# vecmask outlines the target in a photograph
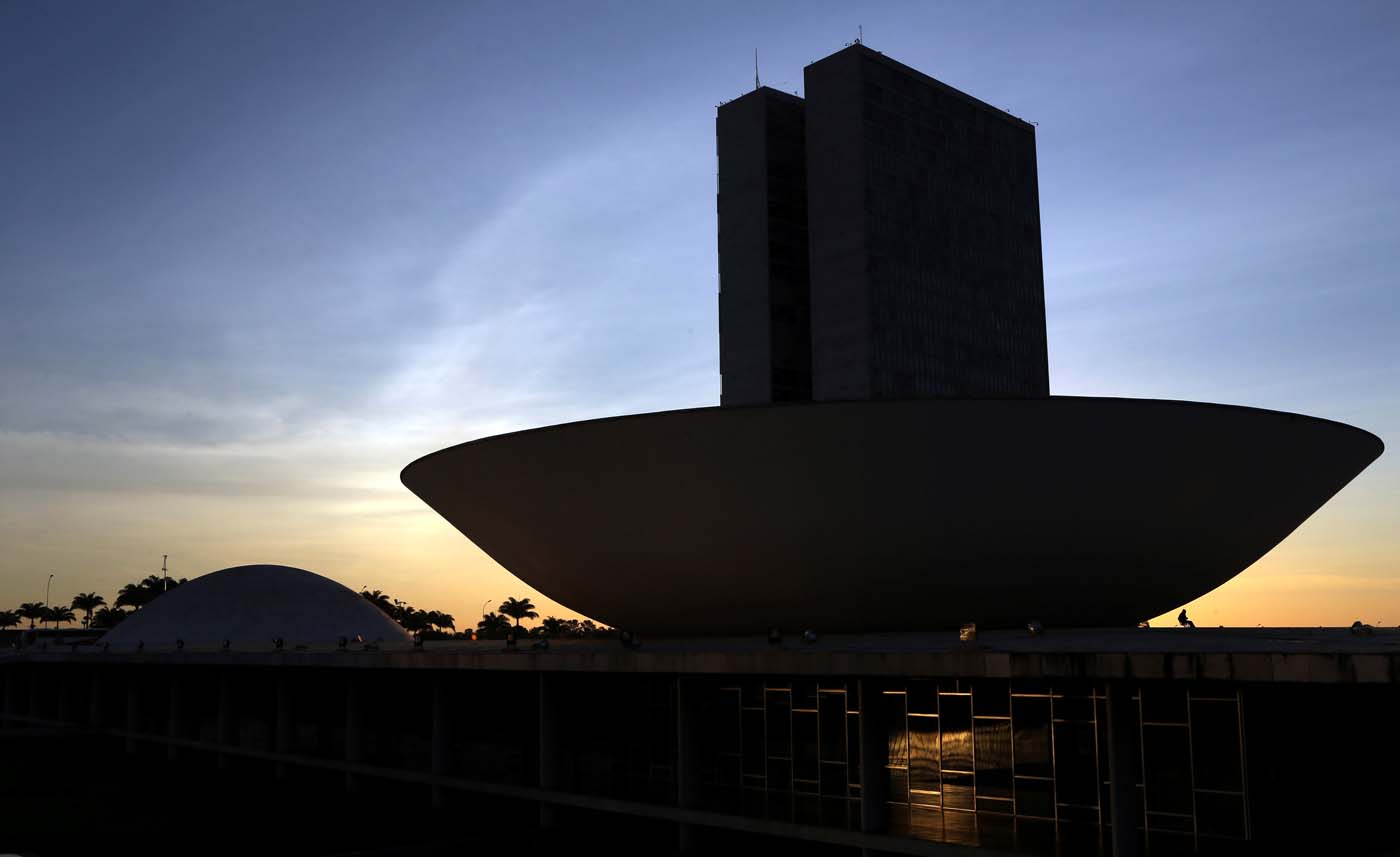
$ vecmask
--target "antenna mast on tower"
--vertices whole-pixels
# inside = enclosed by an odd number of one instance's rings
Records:
[[[168,591],[168,572],[167,565],[168,555],[163,555],[162,564],[162,592]]]
[[[761,85],[760,84],[758,60],[758,49],[755,47],[754,56],[754,69],[755,75],[754,80],[755,90],[759,89]]]

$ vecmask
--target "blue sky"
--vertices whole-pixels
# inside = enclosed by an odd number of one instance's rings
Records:
[[[0,4],[0,543],[0,606],[28,599],[53,570],[56,591],[111,590],[171,554],[186,575],[247,561],[289,562],[470,617],[485,599],[527,592],[399,486],[398,469],[434,448],[499,431],[581,418],[718,402],[713,108],[751,87],[755,47],[766,84],[800,91],[803,65],[842,47],[863,26],[867,45],[1037,123],[1052,392],[1223,401],[1317,414],[1400,439],[1400,50],[1400,7],[1393,4],[908,4],[148,3],[9,3]],[[1385,603],[1400,622],[1400,467],[1388,454],[1265,560],[1196,608],[1227,623],[1338,621]]]

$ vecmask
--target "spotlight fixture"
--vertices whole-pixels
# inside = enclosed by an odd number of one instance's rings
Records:
[[[1045,632],[1041,622],[1033,620],[1027,623],[1026,628],[1030,636],[1040,636]]]
[[[975,642],[977,638],[977,628],[975,623],[968,622],[961,625],[959,631],[959,640],[962,642]]]
[[[776,645],[782,643],[782,635],[779,628],[774,627],[769,629],[767,636],[767,642],[771,645]]]
[[[815,643],[818,639],[818,633],[813,629],[806,629],[802,634],[802,641],[808,644]]]

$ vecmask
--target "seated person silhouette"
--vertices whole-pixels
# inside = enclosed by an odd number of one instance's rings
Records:
[[[1180,626],[1194,628],[1196,627],[1192,621],[1187,616],[1187,612],[1184,607],[1179,614],[1177,620]]]

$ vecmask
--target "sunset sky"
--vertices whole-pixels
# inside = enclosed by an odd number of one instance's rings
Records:
[[[163,553],[178,577],[256,561],[299,566],[475,622],[484,601],[530,594],[545,614],[571,615],[496,565],[398,483],[407,462],[447,445],[516,428],[719,402],[714,107],[752,87],[755,47],[766,84],[801,91],[803,67],[864,33],[866,44],[1037,125],[1052,393],[1205,400],[1301,412],[1353,424],[1400,445],[1400,4],[1103,4],[852,4],[333,2],[294,3],[4,2],[0,14],[0,609],[42,599],[50,572],[55,603],[158,572]],[[1392,449],[1257,565],[1189,607],[1201,625],[1400,624],[1400,454]]]

